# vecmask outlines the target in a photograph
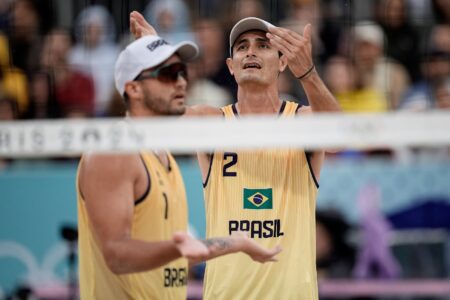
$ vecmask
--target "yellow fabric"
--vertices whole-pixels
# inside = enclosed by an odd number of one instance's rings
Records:
[[[92,231],[84,201],[77,187],[78,195],[79,260],[79,278],[81,299],[103,299],[107,300],[140,299],[185,299],[187,294],[186,288],[188,264],[186,259],[179,259],[152,271],[121,275],[116,275],[109,270],[104,260],[95,237]],[[147,241],[157,241],[171,239],[174,231],[187,231],[187,207],[185,190],[182,178],[175,160],[170,155],[171,172],[166,170],[155,155],[151,153],[141,153],[142,157],[151,179],[151,190],[141,203],[136,204],[133,217],[132,230],[132,238]],[[107,213],[107,206],[104,211]]]
[[[2,70],[4,76],[1,83],[1,88],[5,93],[7,95],[12,97],[17,103],[17,107],[20,114],[25,113],[27,109],[29,104],[28,95],[28,88],[26,76],[23,72],[16,68],[6,68]]]
[[[315,201],[318,190],[308,164],[305,153],[302,149],[288,149],[245,152],[237,152],[237,159],[233,163],[233,150],[214,152],[209,177],[204,190],[207,221],[207,237],[222,236],[228,235],[236,229],[250,229],[249,235],[266,248],[282,245],[283,251],[279,254],[279,262],[262,264],[254,262],[246,255],[239,253],[217,258],[208,262],[205,275],[204,292],[205,299],[281,299],[318,300],[315,254]],[[281,117],[294,117],[298,104],[287,102]],[[272,192],[272,197],[268,194],[258,196],[262,203],[253,205],[258,189]],[[226,118],[235,118],[231,105],[222,109]],[[272,208],[260,209],[264,206],[270,205],[270,198]]]
[[[0,31],[0,65],[1,67],[5,67],[9,65],[10,61],[9,49],[8,40],[6,36],[2,33]]]
[[[388,110],[388,103],[386,99],[383,94],[374,89],[370,88],[358,90],[337,94],[336,97],[339,102],[341,107],[344,112],[384,112]]]
[[[10,59],[8,45],[8,40],[4,35],[0,33],[0,65],[2,74],[1,78],[0,90],[5,94],[13,98],[17,103],[17,108],[21,114],[25,112],[29,104],[27,79],[25,74],[21,70],[10,65]]]

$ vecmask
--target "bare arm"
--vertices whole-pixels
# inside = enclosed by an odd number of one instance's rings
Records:
[[[286,58],[290,69],[294,76],[299,80],[303,87],[307,96],[310,106],[301,108],[298,113],[301,114],[310,114],[313,112],[341,112],[341,108],[336,100],[324,83],[317,72],[314,66],[312,56],[311,31],[311,25],[309,24],[304,27],[303,36],[298,34],[294,31],[283,28],[277,27],[270,28],[267,35],[271,42]],[[320,172],[325,156],[325,152],[320,150],[313,152],[310,161],[312,170],[317,180],[320,178]],[[336,149],[330,149],[329,152],[336,152]]]
[[[134,207],[134,200],[140,196],[146,188],[140,188],[142,184],[141,180],[146,178],[142,162],[137,154],[121,155],[104,155],[92,154],[84,157],[80,171],[80,189],[84,197],[91,227],[96,238],[99,242],[101,251],[108,266],[112,272],[119,274],[144,271],[154,269],[182,256],[190,256],[200,259],[210,252],[197,241],[187,240],[184,245],[188,251],[181,252],[178,244],[171,240],[166,241],[150,242],[131,239],[131,225]]]
[[[239,232],[227,237],[220,237],[207,239],[202,241],[209,249],[210,253],[202,259],[193,259],[189,261],[191,265],[201,262],[205,260],[209,260],[217,257],[233,253],[241,252],[246,254],[255,261],[262,263],[274,261],[277,261],[277,256],[281,251],[281,247],[277,246],[271,249],[267,249],[259,245],[255,240],[251,239],[243,232]],[[182,242],[184,239],[183,235],[174,236],[174,240]]]
[[[289,68],[295,77],[298,78],[304,89],[313,112],[340,112],[341,110],[339,105],[318,74],[313,64],[311,38],[311,25],[307,24],[304,29],[303,36],[291,30],[285,28],[277,27],[270,28],[267,35],[273,45],[286,57]]]

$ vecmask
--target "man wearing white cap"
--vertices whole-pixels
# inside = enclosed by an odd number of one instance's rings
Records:
[[[229,237],[209,239],[205,241],[196,240],[187,234],[187,210],[185,190],[179,168],[171,155],[166,152],[143,152],[133,154],[84,154],[80,162],[77,179],[78,205],[80,294],[82,299],[186,299],[186,291],[188,262],[193,263],[229,253],[242,251],[254,260],[261,262],[274,261],[280,250],[277,246],[267,251],[245,235],[239,234]],[[144,37],[132,43],[120,54],[115,66],[116,87],[125,100],[129,117],[145,117],[169,115],[182,115],[185,111],[185,100],[187,80],[186,61],[193,59],[198,53],[197,45],[189,42],[183,42],[173,46],[158,36],[153,35]]]
[[[204,291],[204,299],[291,299],[314,300],[318,299],[315,251],[315,204],[321,167],[324,159],[324,151],[307,152],[303,149],[272,150],[247,152],[238,152],[234,148],[207,154],[199,154],[199,162],[203,178],[207,224],[207,236],[226,235],[238,231],[248,231],[249,236],[268,248],[280,244],[284,250],[276,264],[257,265],[241,254],[234,254],[207,262]],[[226,62],[238,85],[237,103],[218,109],[207,107],[194,107],[188,110],[188,114],[222,114],[228,119],[237,118],[241,115],[258,114],[277,114],[281,117],[301,117],[315,111],[340,112],[339,106],[315,70],[311,52],[311,24],[306,26],[302,36],[288,29],[276,27],[263,20],[251,17],[239,21],[232,29],[230,35],[230,56]],[[287,66],[305,90],[310,106],[303,107],[295,103],[280,100],[277,85],[278,76]],[[152,28],[138,13],[132,12],[131,17],[132,32],[136,36],[152,34]]]

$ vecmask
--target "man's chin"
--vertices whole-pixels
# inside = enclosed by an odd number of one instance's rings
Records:
[[[179,116],[184,114],[186,111],[186,106],[184,105],[174,108],[172,108],[169,113],[169,115],[175,116]]]
[[[260,75],[253,74],[246,74],[240,78],[239,82],[240,86],[242,84],[263,84],[264,82]]]

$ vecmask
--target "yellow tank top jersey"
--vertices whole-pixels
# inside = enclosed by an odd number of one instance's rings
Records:
[[[240,253],[217,258],[208,262],[205,275],[204,292],[205,299],[275,299],[318,300],[315,252],[315,202],[318,186],[310,167],[309,160],[303,149],[287,149],[285,150],[269,150],[246,152],[237,152],[233,150],[214,152],[208,176],[204,185],[205,204],[207,221],[207,237],[225,236],[239,230],[248,231],[249,236],[265,247],[281,245],[283,250],[280,254],[278,262],[261,264],[252,261],[247,255]],[[294,117],[299,105],[292,102],[283,102],[280,111],[280,117]],[[226,118],[230,119],[238,117],[234,104],[221,108]]]
[[[79,260],[79,279],[81,299],[86,300],[96,299],[100,300],[149,299],[186,299],[187,293],[186,287],[187,281],[188,264],[186,259],[179,259],[152,271],[121,275],[116,275],[110,271],[105,263],[97,241],[92,231],[84,201],[77,187],[78,195]],[[157,241],[171,239],[174,232],[187,230],[187,207],[185,190],[182,178],[175,160],[169,155],[170,168],[169,172],[153,153],[141,153],[141,157],[144,163],[150,178],[149,192],[135,203],[132,225],[132,238],[147,241]],[[107,213],[107,206],[104,213]]]

